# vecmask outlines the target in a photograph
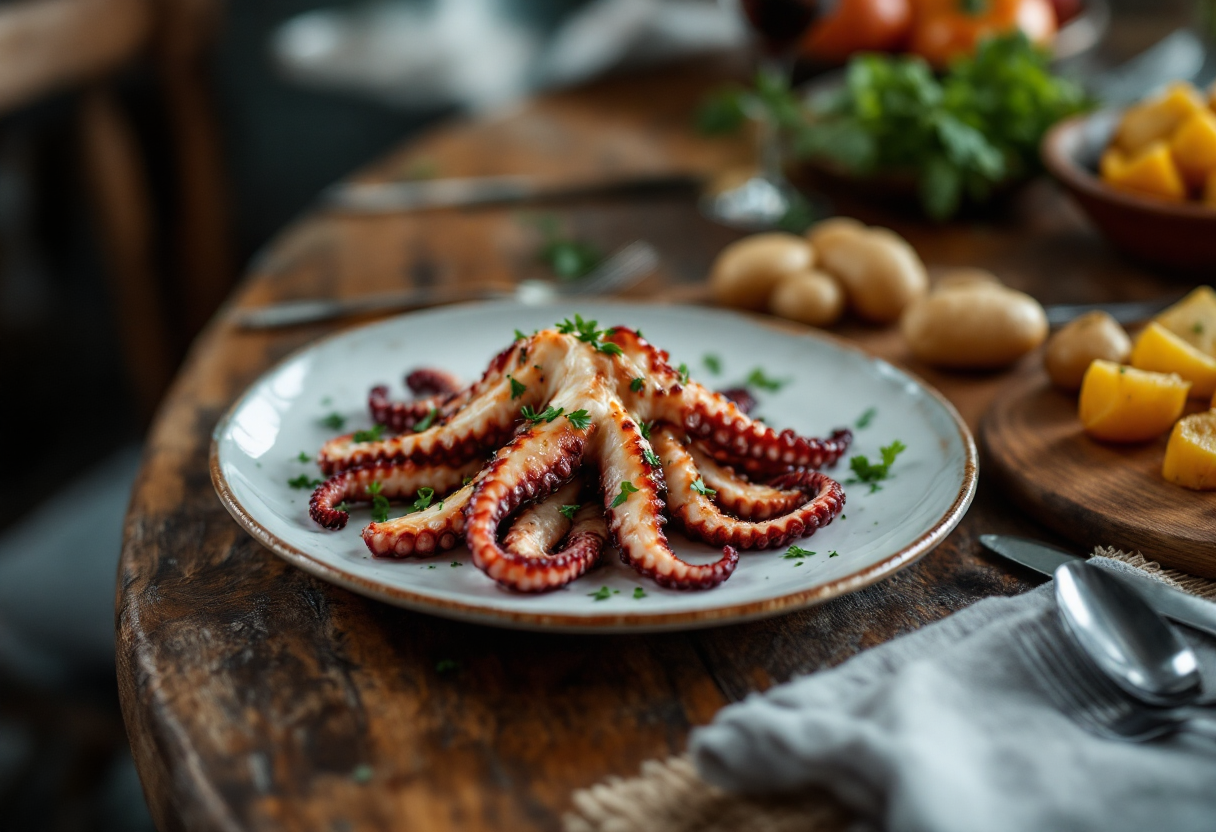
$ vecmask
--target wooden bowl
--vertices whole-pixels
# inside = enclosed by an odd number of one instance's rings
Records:
[[[1120,111],[1106,110],[1088,115],[1073,117],[1054,126],[1043,139],[1041,151],[1045,166],[1080,205],[1111,245],[1135,259],[1185,272],[1210,272],[1216,265],[1216,209],[1193,202],[1175,202],[1116,189],[1100,179],[1097,172],[1100,155],[1107,146],[1121,115]]]

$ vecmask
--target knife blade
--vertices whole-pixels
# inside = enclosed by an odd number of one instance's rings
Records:
[[[1160,614],[1171,620],[1216,637],[1216,603],[1204,600],[1146,576],[1110,570],[1110,574],[1138,594]],[[1007,535],[986,534],[981,536],[981,544],[995,554],[1050,577],[1060,565],[1085,558],[1033,540]]]
[[[1090,312],[1101,311],[1109,314],[1120,324],[1130,324],[1140,322],[1156,315],[1181,299],[1182,295],[1172,294],[1168,296],[1146,301],[1063,304],[1047,305],[1045,309],[1048,322],[1051,327],[1062,326]]]

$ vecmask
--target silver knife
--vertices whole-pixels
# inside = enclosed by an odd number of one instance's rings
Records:
[[[1171,620],[1216,637],[1216,603],[1202,599],[1148,577],[1111,570],[1110,574],[1144,598],[1158,613]],[[1087,559],[1036,541],[1014,536],[987,534],[980,537],[982,545],[994,553],[1014,562],[1050,577],[1060,565],[1071,561]]]
[[[1118,322],[1122,324],[1135,323],[1152,317],[1181,299],[1181,294],[1145,301],[1047,305],[1045,309],[1049,325],[1053,327],[1061,326],[1083,315],[1093,311],[1103,311],[1108,313]]]

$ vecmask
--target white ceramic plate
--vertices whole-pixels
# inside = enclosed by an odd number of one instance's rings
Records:
[[[925,555],[958,523],[973,498],[977,474],[975,443],[954,409],[936,392],[887,363],[825,338],[778,330],[734,314],[698,308],[583,302],[538,307],[501,303],[459,306],[405,315],[325,339],[291,356],[256,382],[215,427],[210,467],[216,491],[232,515],[259,541],[298,567],[353,591],[408,608],[454,618],[504,626],[575,631],[647,631],[698,627],[764,617],[812,605],[873,583]],[[540,595],[513,594],[500,588],[474,566],[463,547],[428,560],[383,560],[371,558],[359,534],[370,519],[368,509],[355,509],[346,529],[333,533],[314,524],[306,511],[311,490],[290,488],[287,481],[302,474],[318,477],[315,465],[298,461],[303,450],[310,458],[335,431],[320,422],[331,411],[346,417],[346,431],[370,426],[365,395],[376,383],[390,383],[401,397],[403,373],[418,366],[435,366],[473,380],[519,330],[543,328],[577,312],[601,322],[641,328],[649,340],[670,352],[674,363],[686,362],[694,377],[715,389],[740,384],[755,367],[787,383],[777,392],[759,392],[756,413],[778,428],[791,427],[803,435],[825,435],[838,426],[854,427],[866,410],[875,409],[867,427],[855,430],[854,452],[877,459],[879,448],[898,438],[908,446],[893,468],[894,477],[873,493],[864,485],[847,485],[844,515],[799,544],[817,553],[802,560],[783,558],[786,550],[743,552],[736,572],[717,589],[686,592],[666,590],[641,577],[609,551],[600,566],[562,590]],[[683,557],[700,562],[716,559],[721,552],[671,531],[671,545]],[[713,375],[703,360],[707,354],[720,358],[721,374]],[[609,599],[596,601],[592,595],[606,585]],[[847,480],[848,466],[843,463],[834,474]]]

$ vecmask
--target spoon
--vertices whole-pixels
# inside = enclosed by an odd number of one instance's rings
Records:
[[[1055,594],[1067,631],[1081,648],[1113,682],[1132,697],[1156,706],[1176,706],[1195,701],[1202,693],[1202,681],[1196,655],[1175,629],[1138,596],[1102,569],[1079,560],[1060,566],[1055,573]]]

